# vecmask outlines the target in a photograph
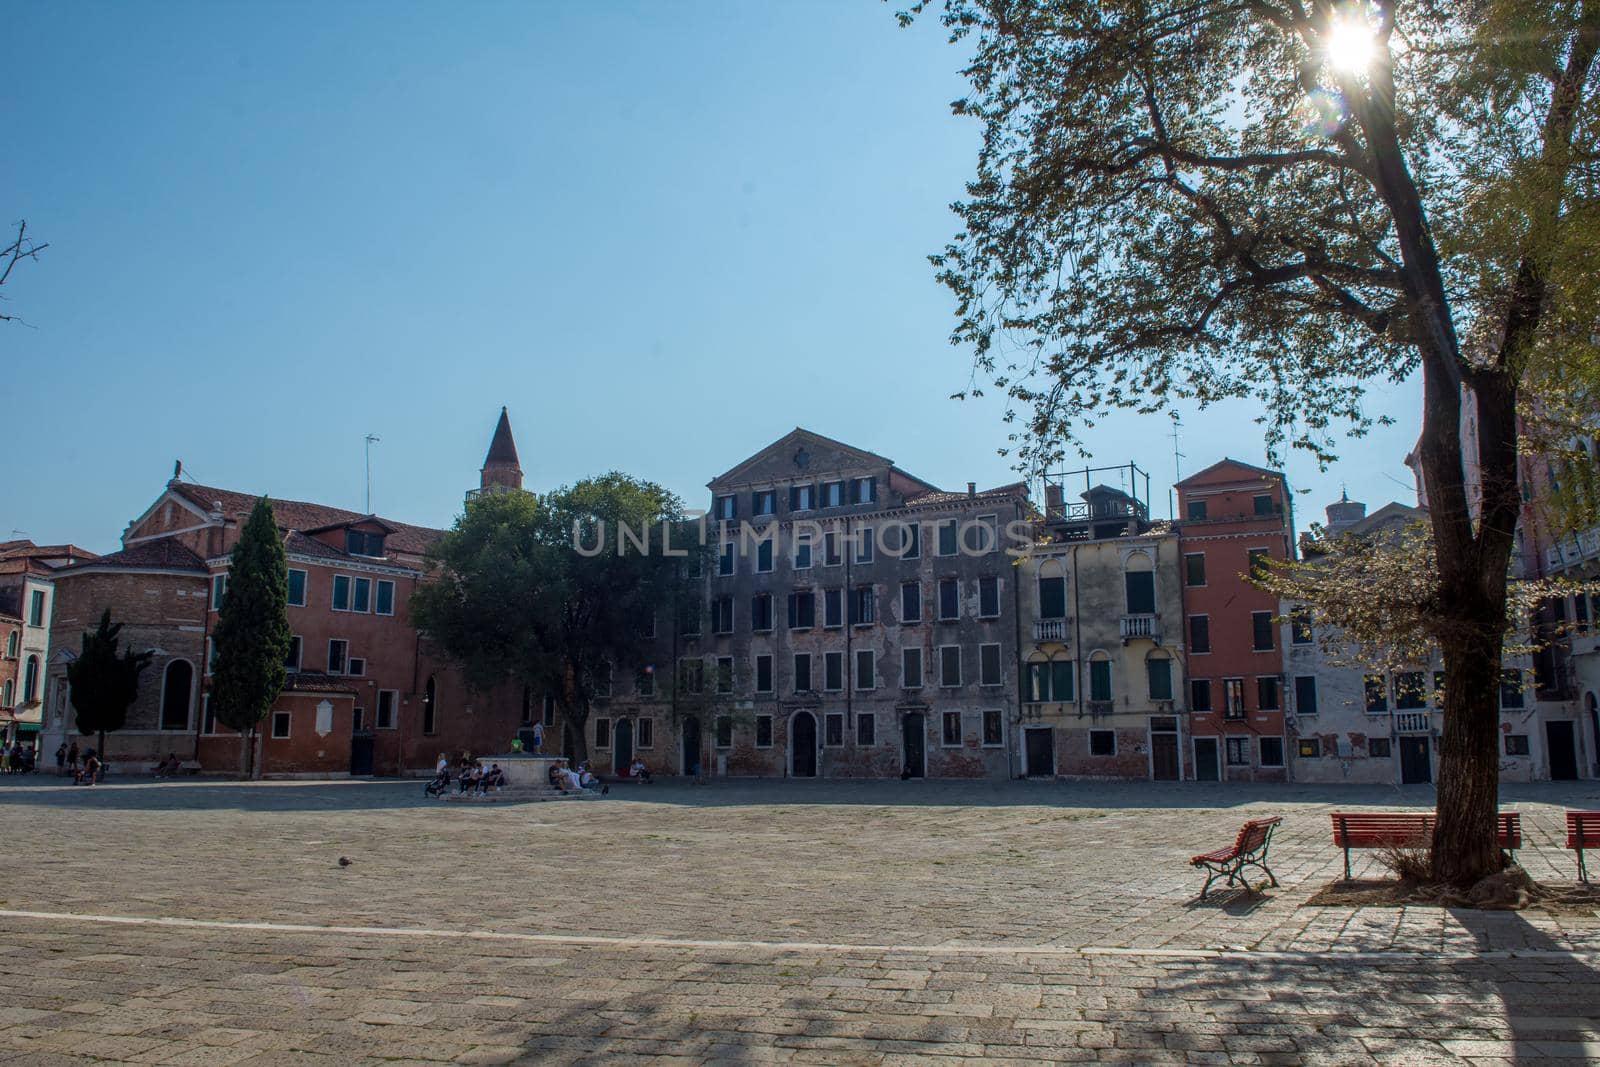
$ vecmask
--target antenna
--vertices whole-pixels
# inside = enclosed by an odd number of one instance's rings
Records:
[[[1186,457],[1179,449],[1179,445],[1181,426],[1181,419],[1179,414],[1176,410],[1168,412],[1173,426],[1171,434],[1173,441],[1174,469],[1174,484],[1181,480],[1181,459]],[[1173,489],[1169,487],[1169,520],[1175,520],[1175,503]]]
[[[365,471],[366,499],[365,514],[372,514],[371,493],[371,445],[382,441],[377,435],[369,433],[364,436],[365,446]]]

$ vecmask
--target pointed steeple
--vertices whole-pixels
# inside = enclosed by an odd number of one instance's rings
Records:
[[[523,474],[511,429],[507,409],[503,407],[481,472],[480,487],[486,489],[495,486],[512,489],[522,489]]]

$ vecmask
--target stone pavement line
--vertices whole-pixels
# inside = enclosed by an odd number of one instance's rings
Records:
[[[0,919],[95,923],[109,925],[283,933],[514,942],[592,947],[745,950],[775,953],[884,954],[938,956],[1120,957],[1218,961],[1319,961],[1337,965],[1378,961],[1410,962],[1423,961],[1535,960],[1550,959],[1600,963],[1600,950],[1572,950],[1517,949],[1468,952],[1369,951],[1353,950],[1269,950],[1151,947],[972,944],[912,945],[629,937],[410,927],[297,924],[240,920],[211,920],[164,916],[138,916],[0,909]]]

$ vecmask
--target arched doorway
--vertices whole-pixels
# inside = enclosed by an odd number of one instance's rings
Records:
[[[686,775],[698,775],[700,768],[700,724],[697,717],[689,716],[683,720],[681,733],[682,773]]]
[[[623,718],[616,722],[613,733],[613,770],[618,775],[624,776],[628,774],[633,758],[633,719]]]
[[[168,663],[164,672],[161,702],[160,729],[166,731],[185,731],[189,728],[193,681],[193,669],[187,660],[175,659]]]
[[[817,773],[817,726],[815,717],[808,711],[797,711],[791,721],[790,742],[791,774],[795,777],[815,777]]]

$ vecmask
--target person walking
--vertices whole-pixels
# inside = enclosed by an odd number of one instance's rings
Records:
[[[76,774],[80,761],[80,749],[77,741],[73,740],[67,752],[67,761],[68,769]]]
[[[67,755],[67,747],[64,741],[58,747],[55,756],[58,776],[64,774]]]

